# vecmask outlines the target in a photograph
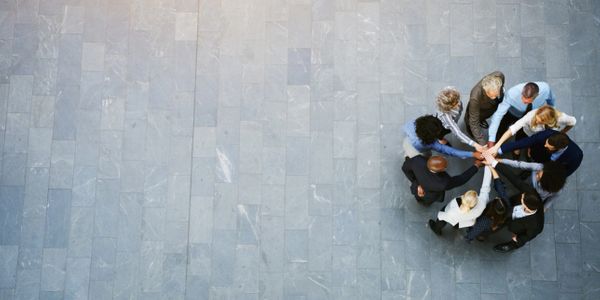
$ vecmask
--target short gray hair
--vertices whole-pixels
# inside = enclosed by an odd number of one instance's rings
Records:
[[[486,92],[489,91],[494,91],[499,93],[502,85],[502,82],[500,78],[496,76],[492,75],[487,75],[481,80],[482,87]]]
[[[454,87],[450,86],[442,89],[438,94],[436,98],[436,101],[438,109],[443,112],[447,112],[451,110],[456,106],[456,104],[460,102],[460,92]]]

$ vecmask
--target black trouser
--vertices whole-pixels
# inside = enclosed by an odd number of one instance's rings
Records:
[[[496,136],[496,141],[499,141],[502,136],[509,128],[513,124],[520,119],[520,118],[513,115],[509,112],[507,112],[503,117],[498,127],[497,133]],[[519,140],[527,136],[526,135],[522,130],[523,129],[519,130],[515,136],[515,140]]]

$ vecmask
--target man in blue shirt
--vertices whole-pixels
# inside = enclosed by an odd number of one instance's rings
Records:
[[[554,106],[555,100],[549,85],[545,82],[529,82],[519,84],[509,89],[505,95],[503,101],[499,104],[498,108],[492,117],[488,135],[488,148],[493,147],[495,143],[509,127],[531,110],[536,109],[546,104]],[[521,131],[514,137],[518,140],[526,136]]]

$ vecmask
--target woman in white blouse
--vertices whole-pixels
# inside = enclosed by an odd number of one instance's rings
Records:
[[[544,131],[546,129],[551,129],[560,130],[564,133],[568,132],[576,123],[576,118],[565,113],[559,111],[553,107],[548,105],[545,105],[537,109],[532,110],[512,125],[509,128],[502,136],[500,140],[490,149],[491,153],[497,153],[502,144],[522,129],[527,136],[530,136],[538,132]],[[517,150],[514,154],[518,155]]]
[[[463,107],[460,98],[460,93],[455,87],[445,87],[437,94],[436,101],[437,110],[435,115],[442,123],[443,127],[447,130],[446,134],[452,132],[461,142],[473,147],[480,152],[484,150],[482,146],[477,143],[459,129],[457,123],[462,113]]]
[[[489,200],[490,187],[492,175],[489,167],[486,167],[484,173],[482,185],[478,196],[477,191],[471,190],[467,191],[465,194],[450,201],[443,210],[438,212],[436,221],[429,219],[429,225],[431,230],[438,235],[441,235],[442,228],[448,223],[455,227],[457,223],[459,228],[464,228],[473,226],[476,220],[483,212]]]

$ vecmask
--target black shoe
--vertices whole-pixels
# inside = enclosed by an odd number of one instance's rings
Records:
[[[493,247],[494,251],[502,253],[507,253],[515,249],[516,249],[516,247],[513,242],[506,242],[508,243],[499,244]]]
[[[486,129],[490,128],[489,127],[489,125],[487,121],[485,120],[484,120],[480,122],[480,127]]]
[[[430,229],[438,236],[442,234],[441,231],[441,229],[437,228],[436,223],[434,220],[430,219],[428,222]]]

